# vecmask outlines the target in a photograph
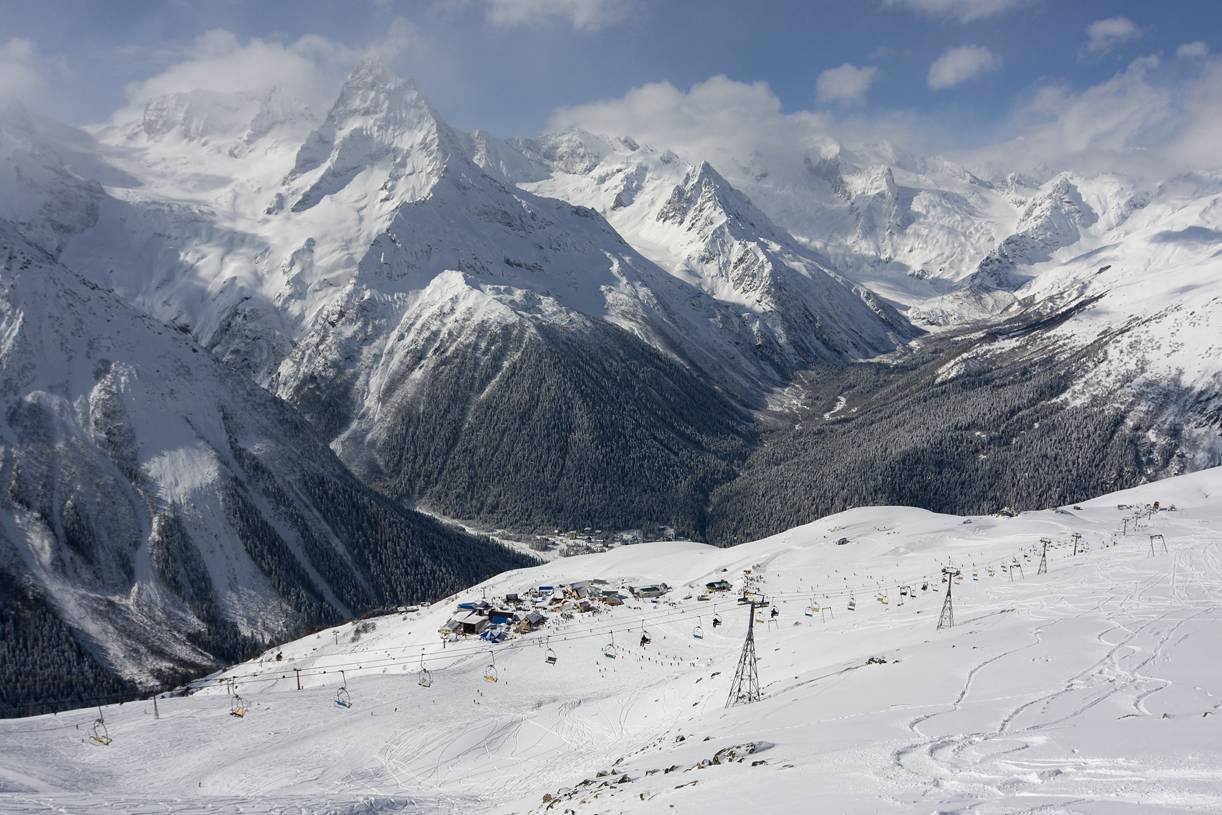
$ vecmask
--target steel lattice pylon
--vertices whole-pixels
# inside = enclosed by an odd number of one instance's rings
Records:
[[[754,642],[754,621],[757,604],[753,602],[750,605],[750,614],[747,634],[725,707],[759,701],[761,697],[757,668],[757,660]]]
[[[1047,547],[1051,541],[1046,538],[1041,538],[1042,550],[1040,562],[1037,571],[1037,575],[1047,573]]]
[[[951,567],[944,567],[942,573],[946,576],[947,584],[947,592],[937,628],[938,630],[953,627],[954,623],[953,615],[952,590],[955,578],[960,574],[959,570]]]

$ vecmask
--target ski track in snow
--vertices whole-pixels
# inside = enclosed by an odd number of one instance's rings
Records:
[[[428,651],[434,687],[416,686],[421,640],[449,615],[450,604],[383,618],[355,644],[348,624],[284,646],[286,665],[327,667],[352,659],[382,662],[346,671],[354,703],[347,711],[332,704],[339,676],[311,674],[299,693],[291,676],[239,680],[251,711],[243,720],[228,717],[228,699],[219,687],[161,701],[161,722],[143,701],[105,709],[114,744],[104,749],[85,741],[94,710],[0,722],[0,813],[290,814],[303,813],[579,813],[728,812],[967,813],[1181,813],[1222,811],[1222,681],[1219,677],[1222,571],[1222,512],[1207,499],[1222,486],[1221,470],[1138,488],[1137,496],[1180,504],[1112,547],[1105,541],[1121,515],[1114,495],[1072,513],[1028,513],[1016,519],[961,519],[899,508],[856,510],[756,543],[721,551],[687,544],[650,544],[555,562],[492,579],[487,594],[588,576],[669,581],[677,605],[640,603],[562,624],[495,652],[499,682],[482,681],[488,651],[458,643],[443,657]],[[746,628],[746,613],[732,602],[717,602],[723,626],[707,627],[713,604],[682,597],[714,575],[734,576],[749,566],[781,609],[780,624],[756,626],[763,702],[724,710],[724,699]],[[963,566],[1004,562],[1043,536],[1064,537],[1081,529],[1091,549],[1074,558],[1064,546],[1051,549],[1048,573],[1008,579],[1005,567],[955,587],[956,628],[934,632],[943,591],[915,591],[902,606],[869,601],[873,585],[891,589],[953,556]],[[702,766],[721,748],[758,741],[765,749],[742,763]],[[1149,556],[1147,532],[1165,532],[1170,552]],[[837,616],[802,615],[812,593]],[[616,659],[601,656],[607,625],[616,628]],[[542,660],[545,636],[561,658],[553,667]],[[849,614],[845,584],[855,585],[859,606]],[[654,642],[643,650],[635,639],[645,626]],[[707,629],[703,640],[690,636],[698,617]],[[232,669],[238,676],[261,668],[252,663]]]

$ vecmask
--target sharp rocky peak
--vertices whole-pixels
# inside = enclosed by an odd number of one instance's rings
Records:
[[[445,123],[412,81],[393,74],[377,59],[365,59],[354,67],[322,125],[311,133],[297,153],[295,164],[286,181],[291,187],[297,180],[322,170],[293,206],[294,211],[307,209],[347,186],[360,173],[371,171],[387,173],[386,193],[390,193],[401,178],[413,179],[402,190],[405,200],[416,199],[441,177],[449,162],[467,156],[464,138]]]

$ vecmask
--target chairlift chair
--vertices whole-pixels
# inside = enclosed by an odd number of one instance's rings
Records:
[[[420,687],[427,688],[431,687],[433,682],[431,672],[424,666],[424,654],[421,652],[420,666],[420,670],[418,678],[418,684]]]
[[[490,662],[485,668],[483,675],[484,681],[490,683],[497,683],[499,680],[499,676],[495,664],[495,657],[494,652],[490,651]]]
[[[692,634],[693,638],[699,640],[704,638],[704,632],[701,623],[698,617],[698,624],[694,628]]]
[[[243,718],[246,714],[248,709],[242,698],[235,692],[231,698],[230,710],[229,711],[230,715],[236,718]]]
[[[851,595],[847,607],[848,611],[855,611],[856,607],[855,597]]]
[[[604,646],[602,654],[609,659],[615,659],[617,656],[613,630],[610,634],[610,641]]]
[[[91,741],[102,746],[109,746],[112,742],[105,724],[101,710],[99,707],[99,716],[95,721],[92,728],[92,734],[90,737]]]
[[[715,628],[721,625],[722,623],[721,617],[715,614],[712,619],[712,626]]]
[[[555,652],[551,647],[546,648],[545,662],[550,665],[554,665],[558,663],[558,658]]]
[[[352,703],[350,694],[346,686],[346,673],[341,670],[342,683],[336,694],[334,701],[336,706],[348,709],[352,707]]]

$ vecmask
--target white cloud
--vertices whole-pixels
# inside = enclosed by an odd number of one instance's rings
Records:
[[[632,0],[488,0],[487,19],[494,25],[507,27],[536,25],[556,17],[566,22],[579,31],[593,31],[622,21],[629,13],[633,4]]]
[[[139,106],[158,96],[186,90],[202,90],[222,92],[262,92],[278,87],[318,111],[324,111],[330,107],[339,83],[351,65],[363,55],[376,54],[388,62],[412,55],[418,60],[429,55],[427,43],[412,24],[398,17],[391,22],[382,38],[363,48],[353,48],[320,35],[305,35],[291,42],[254,38],[242,41],[231,30],[215,29],[205,32],[184,46],[162,55],[171,62],[155,76],[126,85],[125,92],[130,103]]]
[[[1209,46],[1203,41],[1196,41],[1182,44],[1178,47],[1176,52],[1178,57],[1185,58],[1198,58],[1207,56],[1209,53]]]
[[[998,15],[1029,4],[1033,0],[884,0],[884,6],[893,8],[902,7],[924,15],[950,19],[961,23],[965,23]]]
[[[1093,21],[1086,29],[1088,39],[1086,46],[1086,51],[1091,54],[1099,54],[1104,53],[1121,44],[1135,40],[1141,37],[1143,32],[1131,19],[1120,16]]]
[[[36,107],[42,107],[48,92],[50,77],[67,72],[61,60],[49,59],[40,54],[36,44],[29,40],[21,38],[13,38],[0,43],[0,102],[7,100],[17,100]]]
[[[881,145],[881,154],[894,154],[891,144],[903,150],[925,151],[937,136],[951,138],[941,130],[942,124],[908,112],[876,113],[858,117],[802,110],[787,113],[768,84],[740,82],[719,74],[684,91],[665,81],[632,88],[625,96],[555,110],[548,125],[552,129],[575,127],[613,136],[630,136],[643,143],[673,150],[688,162],[708,161],[735,183],[767,173],[777,180],[802,176],[807,156],[817,158],[836,155],[844,145],[863,149]]]
[[[1000,65],[1000,57],[986,47],[975,45],[965,45],[948,49],[930,65],[927,79],[929,87],[936,89],[943,89],[956,85],[981,74],[997,69]]]
[[[859,67],[846,63],[838,67],[825,70],[818,77],[816,83],[816,94],[819,101],[852,103],[862,101],[879,70],[875,66]]]
[[[812,113],[784,114],[778,99],[765,82],[744,83],[719,75],[694,85],[686,93],[668,82],[649,83],[632,89],[622,97],[556,110],[551,117],[550,128],[576,127],[611,135],[629,135],[643,142],[675,150],[691,161],[708,160],[719,166],[759,152],[798,151],[818,145],[823,136],[827,119]]]
[[[1079,92],[1057,85],[1044,86],[1016,111],[1007,128],[1016,135],[999,144],[976,151],[967,158],[990,172],[1018,169],[1076,170],[1084,173],[1117,172],[1146,176],[1157,181],[1184,170],[1222,170],[1222,155],[1216,148],[1222,141],[1222,58],[1195,59],[1191,75],[1184,77],[1182,68],[1164,67],[1157,57],[1143,57],[1133,62],[1110,79]]]

